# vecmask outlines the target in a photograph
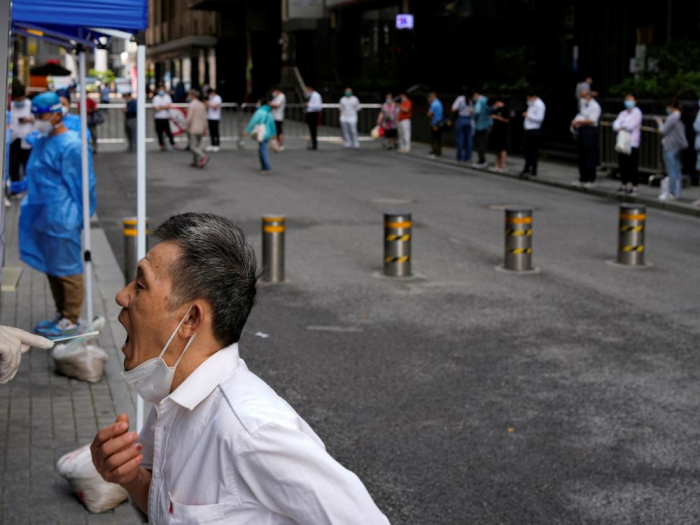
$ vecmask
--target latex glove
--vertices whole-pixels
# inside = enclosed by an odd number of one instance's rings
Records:
[[[54,342],[45,338],[22,330],[14,327],[0,326],[0,384],[4,384],[11,380],[15,375],[20,365],[21,359],[21,355],[29,350],[31,346],[42,349],[49,349],[54,346]]]

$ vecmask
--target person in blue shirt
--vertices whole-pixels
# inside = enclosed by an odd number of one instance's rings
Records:
[[[259,107],[249,121],[246,132],[258,142],[259,148],[259,154],[261,165],[261,173],[268,175],[271,171],[267,149],[268,142],[277,136],[276,124],[272,116],[270,104],[272,98],[269,94],[265,99],[258,100]]]
[[[124,109],[125,127],[125,132],[127,137],[128,145],[127,151],[132,153],[136,151],[137,121],[136,119],[137,115],[137,102],[133,97],[131,93],[125,93],[123,96],[126,105]]]
[[[63,96],[59,96],[62,106],[62,114],[63,118],[62,121],[65,127],[74,132],[80,136],[81,131],[80,116],[76,114],[70,113],[70,103],[69,99]],[[87,131],[88,146],[90,147],[92,140],[92,134],[88,126]],[[38,133],[36,137],[38,139]]]
[[[46,92],[34,98],[32,105],[36,129],[41,133],[34,145],[27,168],[28,191],[20,206],[19,229],[19,244],[21,260],[36,270],[47,274],[57,313],[55,317],[41,322],[35,327],[35,332],[47,338],[55,338],[72,335],[78,332],[80,315],[84,298],[83,265],[81,250],[81,232],[83,225],[83,212],[81,142],[79,135],[69,130],[63,122],[62,103],[54,92]],[[96,206],[95,177],[92,167],[92,155],[88,155],[89,170],[90,216],[94,213]]]
[[[430,120],[431,130],[430,134],[431,140],[431,150],[430,157],[434,158],[441,155],[442,139],[441,141],[444,119],[444,111],[442,103],[438,98],[436,92],[430,92],[428,96],[429,107],[428,116]]]
[[[474,110],[474,126],[475,130],[474,141],[475,148],[478,154],[478,162],[473,163],[473,167],[483,168],[487,166],[485,154],[487,145],[488,134],[493,124],[493,120],[491,115],[492,109],[488,104],[488,98],[480,93],[473,92]]]

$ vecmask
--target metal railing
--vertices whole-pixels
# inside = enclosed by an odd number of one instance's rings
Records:
[[[642,123],[639,152],[639,172],[652,175],[663,173],[665,169],[663,161],[663,153],[660,134],[656,123],[657,115],[644,115]],[[615,170],[619,169],[618,154],[615,150],[616,140],[616,133],[611,126],[617,116],[613,114],[602,114],[600,121],[600,132],[599,136],[600,146],[600,167]]]
[[[240,140],[249,120],[257,108],[255,104],[223,103],[220,125],[221,142],[236,142]],[[124,111],[126,106],[124,103],[112,103],[98,106],[105,120],[97,128],[98,143],[117,144],[126,144],[125,117]],[[308,129],[306,123],[305,104],[287,104],[285,112],[284,133],[286,138],[308,138]],[[318,137],[322,139],[340,139],[341,135],[339,119],[339,104],[323,104],[323,108],[319,117]],[[361,104],[358,116],[358,130],[361,135],[367,136],[375,125],[381,108],[381,104]],[[176,140],[184,142],[187,140],[184,128],[188,104],[172,104],[170,115],[170,125]],[[152,143],[157,140],[155,128],[153,105],[149,102],[146,106],[146,142]]]

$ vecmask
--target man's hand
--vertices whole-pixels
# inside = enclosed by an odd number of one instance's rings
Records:
[[[53,347],[54,343],[46,338],[12,327],[0,326],[0,384],[4,384],[11,380],[16,374],[21,362],[21,355],[29,350],[32,346],[42,349],[49,349]]]
[[[138,438],[137,432],[128,432],[129,426],[129,417],[121,413],[114,424],[100,430],[91,444],[91,452],[94,465],[105,481],[122,485],[131,483],[139,476],[140,470],[139,465],[143,461],[142,446],[134,443]]]

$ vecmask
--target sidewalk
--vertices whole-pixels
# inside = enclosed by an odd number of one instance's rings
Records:
[[[114,524],[139,523],[131,504],[123,504],[113,511],[98,515],[91,515],[71,492],[69,484],[56,472],[56,462],[64,454],[92,441],[98,428],[112,423],[119,412],[126,412],[133,421],[134,405],[127,386],[120,376],[121,364],[120,348],[125,333],[115,319],[119,311],[113,296],[122,285],[123,279],[103,230],[93,221],[94,313],[106,317],[107,324],[99,339],[100,345],[110,356],[103,379],[99,383],[91,384],[61,376],[55,372],[50,352],[33,349],[23,356],[21,367],[14,379],[5,385],[0,385],[0,498],[2,505],[0,512],[0,525],[30,524]],[[53,314],[53,302],[45,275],[31,269],[19,261],[17,230],[19,201],[13,200],[12,208],[6,210],[6,267],[22,267],[22,275],[16,292],[0,293],[0,324],[30,330],[39,321]]]
[[[529,178],[529,182],[554,186],[573,191],[581,192],[629,203],[639,203],[651,207],[688,215],[700,217],[700,207],[691,204],[700,198],[700,188],[692,186],[684,189],[681,199],[670,202],[657,200],[661,189],[647,185],[647,176],[640,174],[639,196],[635,197],[627,196],[622,197],[615,194],[620,184],[619,180],[608,178],[599,171],[595,189],[575,188],[571,182],[579,179],[577,166],[557,163],[540,158],[538,165],[538,176]],[[443,147],[442,156],[429,161],[460,167],[466,169],[485,172],[495,176],[517,178],[524,164],[524,159],[519,156],[508,156],[508,173],[500,173],[492,172],[485,168],[474,168],[470,163],[476,159],[475,151],[470,162],[457,162],[456,157],[456,148]],[[428,144],[413,142],[410,156],[429,160],[428,155],[430,148]],[[491,167],[495,160],[495,155],[487,152],[487,162]]]

